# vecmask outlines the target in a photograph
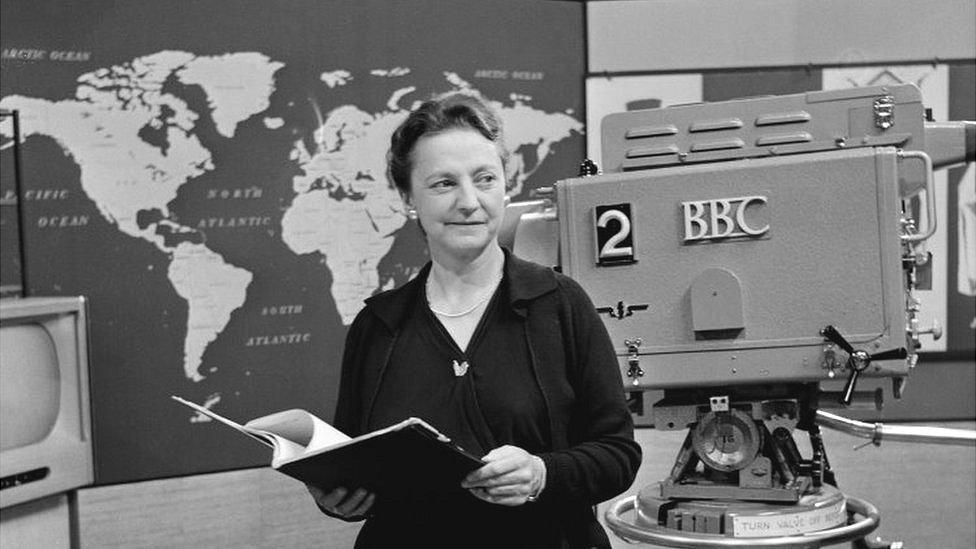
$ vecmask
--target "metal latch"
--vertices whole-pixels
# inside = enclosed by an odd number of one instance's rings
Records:
[[[710,397],[709,402],[711,412],[727,412],[730,410],[729,403],[729,397],[726,395],[722,395],[720,396],[716,396]]]
[[[894,125],[894,98],[891,94],[886,94],[875,100],[873,104],[874,116],[874,123],[876,127],[882,130],[886,130]]]
[[[631,383],[635,386],[639,385],[639,378],[645,375],[639,364],[638,348],[642,345],[642,338],[637,338],[633,340],[628,339],[624,340],[624,343],[627,348],[628,356],[628,366],[627,377],[634,379]]]

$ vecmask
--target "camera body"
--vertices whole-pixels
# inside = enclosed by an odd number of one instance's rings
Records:
[[[914,296],[915,246],[934,232],[933,156],[941,163],[950,160],[925,149],[927,126],[920,90],[912,84],[742,99],[611,114],[602,123],[604,170],[557,182],[544,200],[513,205],[509,239],[518,253],[556,266],[586,287],[614,342],[627,385],[632,389],[697,390],[730,387],[811,384],[851,373],[850,348],[869,356],[904,347],[906,356],[888,354],[855,366],[858,375],[904,379],[914,364],[919,333]],[[838,346],[823,334],[828,326],[849,344]]]
[[[903,161],[893,147],[852,149],[657,168],[561,181],[557,186],[562,271],[586,287],[615,344],[624,376],[634,388],[667,389],[819,382],[842,372],[844,362],[826,347],[822,329],[833,324],[852,345],[875,351],[906,345],[906,299],[900,235],[901,201],[897,174]],[[875,361],[863,375],[892,377],[908,375],[906,360]]]
[[[859,377],[891,378],[896,399],[917,359],[920,335],[938,331],[919,327],[916,291],[929,256],[919,245],[936,231],[933,169],[973,159],[973,124],[928,122],[919,89],[909,84],[753,98],[617,113],[604,118],[601,131],[604,172],[586,160],[578,176],[537,191],[539,200],[509,205],[500,240],[524,257],[552,265],[584,285],[613,342],[626,388],[636,396],[649,389],[663,390],[664,398],[653,404],[652,419],[656,429],[689,431],[671,472],[643,502],[665,524],[677,501],[744,500],[796,505],[807,494],[822,498],[818,505],[835,505],[824,484],[834,484],[817,424],[820,407],[881,405],[881,392],[856,392]],[[809,433],[812,457],[802,457],[793,438],[795,429]],[[847,378],[842,392],[820,391],[822,381]]]

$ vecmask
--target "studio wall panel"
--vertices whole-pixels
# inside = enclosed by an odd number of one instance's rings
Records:
[[[947,0],[936,2],[920,0],[823,0],[814,2],[802,0],[756,0],[733,2],[717,0],[618,0],[587,2],[588,69],[591,73],[656,72],[758,67],[890,63],[969,59],[976,57],[976,4],[970,0]]]

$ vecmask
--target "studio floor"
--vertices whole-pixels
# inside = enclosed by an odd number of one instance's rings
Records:
[[[70,546],[65,538],[63,547],[114,549],[189,547],[304,549],[311,546],[333,549],[352,547],[360,525],[331,519],[318,512],[306,490],[297,482],[267,467],[80,489],[70,498],[60,497],[63,527],[67,530],[69,506],[77,528]],[[825,446],[840,488],[846,493],[872,503],[880,510],[880,527],[872,534],[888,541],[902,541],[908,549],[974,549],[976,537],[976,447],[890,442],[853,449],[867,441],[839,432],[824,429]],[[642,487],[665,478],[686,433],[641,428],[636,435],[644,450],[643,462],[634,485],[619,497],[634,494]],[[8,516],[2,533],[10,539],[34,539],[40,534],[25,505],[24,518]],[[976,421],[929,422],[925,425],[975,430]],[[611,535],[613,548],[655,547],[649,544],[632,545]],[[2,547],[61,547],[50,544],[3,542]],[[601,518],[610,503],[599,505]],[[804,456],[809,456],[809,449],[800,444]]]

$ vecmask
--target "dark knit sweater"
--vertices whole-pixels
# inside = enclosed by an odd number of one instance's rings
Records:
[[[588,296],[576,282],[545,267],[519,259],[506,251],[504,293],[508,302],[494,305],[508,308],[522,320],[524,342],[512,342],[528,349],[529,361],[538,384],[548,424],[538,426],[550,439],[545,450],[537,453],[545,463],[547,471],[546,487],[537,502],[514,508],[515,513],[522,512],[556,536],[545,536],[544,547],[610,547],[607,537],[594,516],[592,506],[617,495],[630,486],[640,465],[641,449],[633,440],[633,424],[625,403],[622,379],[611,341]],[[398,339],[413,311],[425,306],[424,283],[430,268],[429,263],[410,283],[368,299],[350,328],[346,342],[335,425],[353,437],[369,431],[374,406]],[[360,536],[359,546],[378,546],[394,540],[402,547],[451,545],[451,539],[439,539],[436,530],[420,539],[409,539],[408,532],[377,532],[383,524],[391,524],[392,514],[404,515],[409,510],[383,505],[381,499]],[[453,539],[453,546],[471,546],[484,536],[473,532],[473,539]],[[443,516],[446,525],[453,517]],[[455,524],[467,518],[459,515]],[[528,535],[525,540],[540,539]]]

